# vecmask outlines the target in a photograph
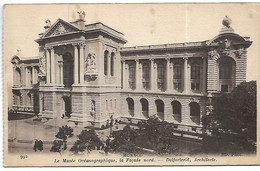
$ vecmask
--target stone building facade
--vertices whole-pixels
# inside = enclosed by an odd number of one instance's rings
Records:
[[[14,66],[14,84],[13,88],[14,100],[14,107],[20,108],[25,105],[37,109],[33,110],[43,118],[51,119],[58,118],[65,118],[70,122],[84,126],[88,125],[101,126],[113,117],[119,120],[134,121],[144,120],[153,115],[157,115],[159,119],[174,123],[181,128],[201,127],[201,119],[210,109],[209,98],[220,92],[230,92],[236,86],[246,80],[247,49],[252,43],[248,37],[243,37],[235,33],[231,26],[231,20],[226,17],[223,21],[223,27],[218,35],[212,39],[204,41],[142,46],[124,47],[126,41],[123,34],[101,23],[85,24],[85,12],[79,12],[79,19],[73,22],[69,22],[59,19],[52,25],[47,19],[44,33],[39,34],[39,39],[35,40],[39,45],[39,56],[32,59],[20,59],[18,54],[11,59]],[[38,85],[34,89],[39,99],[33,103],[27,98],[23,98],[33,87],[34,83]]]

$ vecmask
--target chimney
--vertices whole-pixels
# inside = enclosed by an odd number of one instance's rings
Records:
[[[51,26],[51,22],[48,18],[47,20],[45,20],[46,25],[44,27],[46,32]]]

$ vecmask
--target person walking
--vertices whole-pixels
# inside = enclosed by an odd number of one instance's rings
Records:
[[[40,139],[38,142],[38,150],[42,151],[43,149],[43,143]]]
[[[35,152],[37,151],[38,147],[38,140],[36,139],[34,143],[34,147],[33,148]]]

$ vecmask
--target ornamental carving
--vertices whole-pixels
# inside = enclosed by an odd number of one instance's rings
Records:
[[[95,73],[97,72],[96,61],[96,57],[95,53],[90,52],[86,58],[85,61],[86,70],[86,74],[89,73]]]
[[[57,24],[57,26],[56,24],[52,30],[54,31],[52,31],[45,36],[47,36],[60,35],[68,32],[72,32],[75,30],[69,27],[64,24],[60,23]]]
[[[208,56],[210,59],[215,58],[219,58],[219,52],[218,54],[217,50],[211,50],[208,52]]]
[[[46,60],[45,55],[44,53],[41,57],[40,55],[39,62],[39,67],[40,75],[45,75],[46,73]]]
[[[217,59],[221,56],[231,57],[235,59],[241,58],[242,54],[243,54],[244,48],[241,46],[237,47],[236,45],[232,46],[232,41],[226,38],[218,43],[219,44],[219,48],[215,49],[211,49],[208,53],[208,56],[211,60],[212,58]]]
[[[231,45],[231,41],[227,39],[226,38],[223,42],[224,50],[229,50]]]

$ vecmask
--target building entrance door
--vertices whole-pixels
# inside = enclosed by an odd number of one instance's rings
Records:
[[[70,97],[66,96],[63,96],[62,99],[62,111],[61,116],[62,114],[61,118],[70,118],[71,116],[71,101]]]

